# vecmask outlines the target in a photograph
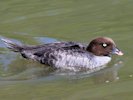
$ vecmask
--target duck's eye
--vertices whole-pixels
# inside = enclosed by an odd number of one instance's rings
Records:
[[[103,43],[102,45],[105,49],[108,45],[106,43]]]

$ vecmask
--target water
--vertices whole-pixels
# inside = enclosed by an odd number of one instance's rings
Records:
[[[66,73],[58,71],[55,71],[47,66],[42,65],[35,62],[25,60],[18,54],[9,51],[0,40],[0,97],[1,100],[53,100],[116,100],[126,100],[124,99],[133,100],[133,86],[132,88],[133,80],[133,63],[132,59],[133,57],[132,53],[133,49],[133,26],[133,12],[132,14],[133,6],[133,0],[68,0],[28,0],[11,0],[13,1],[7,0],[4,1],[0,1],[0,38],[3,37],[12,38],[15,42],[19,43],[30,44],[40,44],[58,41],[76,41],[80,42],[87,43],[93,38],[99,36],[106,36],[110,37],[114,39],[118,46],[126,54],[122,57],[113,56],[113,60],[108,66],[108,67],[100,71],[92,73],[85,72],[79,73]]]

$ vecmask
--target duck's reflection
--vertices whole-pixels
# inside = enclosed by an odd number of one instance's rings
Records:
[[[93,79],[94,83],[98,84],[99,83],[109,83],[110,82],[119,80],[119,78],[118,71],[121,66],[122,68],[123,62],[122,61],[118,61],[118,62],[114,64],[115,65],[108,67],[110,68],[106,68],[100,71],[93,76]]]

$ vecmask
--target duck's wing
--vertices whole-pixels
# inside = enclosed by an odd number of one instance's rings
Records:
[[[27,49],[26,49],[21,53],[23,57],[30,59],[32,59],[40,62],[41,63],[46,64],[52,66],[53,66],[56,61],[60,59],[60,55],[65,54],[66,56],[70,54],[68,53],[78,52],[85,51],[83,50],[87,47],[79,43],[71,42],[59,42],[61,43],[57,42],[59,43],[54,43],[46,44],[41,46],[31,47]]]
[[[63,63],[67,57],[67,59],[66,61],[69,63],[71,61],[75,60],[74,59],[71,59],[72,58],[74,58],[74,57],[71,56],[75,56],[75,57],[75,59],[76,59],[76,56],[80,57],[84,57],[82,56],[84,52],[85,54],[86,52],[86,51],[82,49],[77,45],[72,45],[70,46],[65,46],[61,48],[57,47],[52,47],[54,46],[50,47],[50,46],[44,49],[40,49],[40,50],[32,54],[32,56],[28,56],[32,58],[31,59],[35,60],[43,64],[49,65],[51,66],[57,67],[58,65],[56,66],[57,61],[58,62],[61,63],[61,62]],[[70,61],[68,59],[69,55],[70,57],[70,60]]]
[[[50,43],[41,45],[33,46],[23,46],[23,50],[25,51],[29,51],[33,53],[42,52],[42,51],[45,52],[46,50],[53,49],[59,49],[68,50],[77,49],[75,50],[80,49],[84,49],[85,50],[87,46],[87,45],[75,42],[57,42],[53,43]]]
[[[85,50],[86,49],[86,45],[80,44],[82,43],[70,42],[60,42],[56,43],[52,43],[36,46],[31,46],[25,47],[23,51],[25,52],[22,52],[24,56],[25,55],[27,54],[25,53],[29,53],[38,57],[41,57],[45,55],[49,55],[51,52],[51,54],[56,52],[57,51],[67,52],[68,50],[72,51],[70,50],[75,51]]]

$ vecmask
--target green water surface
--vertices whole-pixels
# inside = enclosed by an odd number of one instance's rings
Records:
[[[85,43],[89,43],[91,39],[100,36],[105,36],[113,38],[118,46],[124,53],[125,55],[121,57],[113,56],[112,62],[103,70],[90,74],[86,72],[82,73],[65,73],[56,71],[46,66],[37,63],[32,61],[25,60],[21,56],[6,49],[2,41],[0,41],[0,100],[133,100],[133,39],[133,0],[0,0],[0,38],[5,37],[10,38],[14,41],[18,43],[31,44],[40,44],[52,42],[57,41],[76,41]]]

